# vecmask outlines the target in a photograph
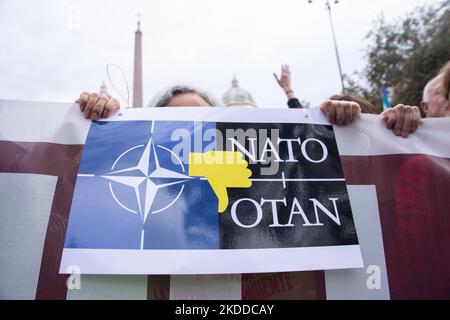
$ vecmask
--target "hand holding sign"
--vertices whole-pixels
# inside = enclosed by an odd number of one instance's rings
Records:
[[[218,199],[218,210],[220,213],[225,211],[228,205],[228,199],[227,188],[249,188],[253,182],[249,179],[252,173],[250,169],[247,168],[248,162],[243,159],[243,155],[239,152],[217,151],[210,151],[205,153],[189,153],[189,176],[196,176],[205,177],[208,181],[216,195]]]

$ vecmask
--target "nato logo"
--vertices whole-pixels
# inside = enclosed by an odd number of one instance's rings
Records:
[[[74,193],[65,244],[65,248],[120,249],[219,249],[219,220],[217,212],[218,201],[209,183],[204,179],[189,176],[189,163],[185,162],[172,150],[178,141],[173,141],[172,133],[179,129],[193,133],[200,125],[202,130],[214,127],[214,123],[179,121],[100,121],[92,123],[83,152]],[[195,152],[204,152],[205,144],[196,145],[192,142],[191,149]]]

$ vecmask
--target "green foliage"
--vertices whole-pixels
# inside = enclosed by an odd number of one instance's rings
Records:
[[[403,18],[393,22],[387,23],[383,15],[374,20],[373,29],[368,34],[366,38],[368,45],[365,51],[365,57],[367,61],[367,66],[363,71],[350,77],[346,76],[346,86],[348,92],[362,96],[378,106],[382,106],[381,93],[383,86],[391,87],[393,91],[393,105],[400,103],[411,105],[420,105],[423,89],[428,81],[434,77],[442,66],[450,59],[450,1],[446,0],[434,5],[419,7],[415,9]]]

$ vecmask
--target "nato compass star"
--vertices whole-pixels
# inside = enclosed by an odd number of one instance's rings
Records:
[[[152,207],[156,195],[159,190],[166,187],[183,183],[192,178],[188,176],[178,172],[166,169],[160,166],[159,160],[152,139],[150,138],[139,161],[136,166],[114,171],[106,175],[100,176],[111,181],[125,185],[134,189],[139,210],[144,225]],[[141,195],[140,186],[145,183],[145,193],[143,198]],[[152,162],[156,165],[154,170],[150,170],[150,163]],[[162,179],[171,181],[166,183],[159,183]],[[134,173],[134,175],[123,175],[123,173]],[[159,212],[169,207],[167,206],[160,210],[156,210]],[[142,197],[144,200],[142,205],[141,201]],[[170,150],[166,149],[167,151],[171,152]],[[169,206],[175,202],[173,201]],[[157,213],[156,211],[152,213]]]
[[[111,168],[111,172],[103,175],[85,174],[78,174],[78,176],[87,177],[93,177],[98,176],[106,179],[110,181],[109,186],[111,194],[117,204],[127,211],[133,213],[139,213],[142,221],[141,240],[141,249],[143,249],[144,231],[144,226],[150,213],[154,214],[164,211],[173,205],[181,195],[184,189],[183,184],[176,197],[168,204],[162,208],[152,211],[152,206],[157,194],[159,190],[170,186],[182,184],[187,181],[194,178],[179,172],[167,169],[161,166],[158,157],[155,146],[152,142],[152,138],[150,138],[137,164],[134,166],[118,170],[114,170],[122,157],[132,150],[144,147],[144,145],[135,146],[125,151],[116,159]],[[113,189],[111,182],[121,184],[133,189],[137,203],[138,211],[132,209],[123,204],[116,195]],[[185,169],[182,162],[174,152],[163,146],[159,145],[156,147],[172,154],[172,159],[176,159],[183,173]],[[154,164],[153,169],[149,164]]]

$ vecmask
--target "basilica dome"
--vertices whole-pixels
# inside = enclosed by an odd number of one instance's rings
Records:
[[[223,94],[222,99],[223,103],[228,107],[234,106],[249,107],[255,107],[257,106],[253,98],[249,92],[245,90],[240,87],[236,76],[234,76],[232,82],[232,87]]]

